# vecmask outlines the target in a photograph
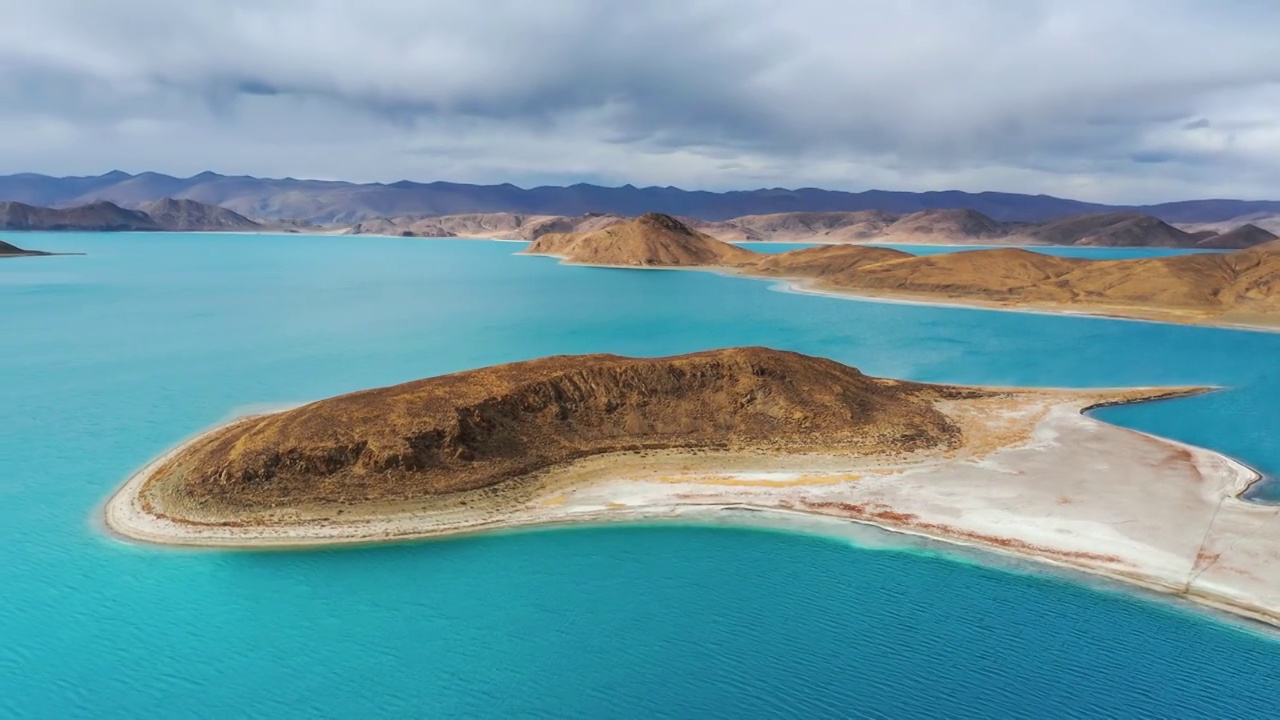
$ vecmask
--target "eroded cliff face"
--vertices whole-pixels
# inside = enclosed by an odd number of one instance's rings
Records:
[[[762,348],[739,348],[657,359],[635,359],[608,355],[560,356],[482,369],[337,397],[228,427],[181,451],[153,480],[194,503],[246,509],[299,504],[406,500],[487,487],[592,454],[651,449],[748,449],[893,455],[960,444],[958,427],[934,406],[938,400],[981,391],[876,379],[833,361]]]

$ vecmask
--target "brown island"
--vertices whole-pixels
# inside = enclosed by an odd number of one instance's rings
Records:
[[[179,545],[259,547],[385,541],[554,524],[668,520],[782,525],[838,535],[864,525],[1026,557],[1116,578],[1267,622],[1280,624],[1280,509],[1240,499],[1258,475],[1224,456],[1101,423],[1082,413],[1090,407],[1190,394],[1204,389],[1036,390],[933,385],[875,378],[833,361],[762,348],[738,348],[649,360],[603,355],[553,357],[465,372],[336,397],[278,413],[244,418],[195,438],[140,470],[106,503],[106,522],[115,533],[138,540]]]
[[[893,249],[862,245],[828,245],[775,254],[762,254],[720,241],[669,216],[652,213],[593,232],[546,234],[530,244],[525,253],[558,256],[568,263],[617,267],[690,268],[788,280],[798,289],[872,298],[1104,316],[1272,330],[1280,326],[1280,241],[1272,241],[1242,251],[1121,260],[1098,260],[1058,257],[1014,247],[919,256]]]

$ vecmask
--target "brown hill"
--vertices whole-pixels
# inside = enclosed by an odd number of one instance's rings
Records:
[[[1197,246],[1202,248],[1223,249],[1246,249],[1274,241],[1280,237],[1264,229],[1252,224],[1245,224],[1224,233],[1201,239],[1197,242]]]
[[[624,216],[610,214],[588,213],[583,215],[571,217],[548,217],[532,222],[521,228],[515,239],[535,240],[544,235],[555,233],[582,233],[598,231],[628,221]]]
[[[100,202],[64,209],[42,208],[14,202],[0,203],[0,230],[37,230],[52,231],[63,230],[108,231],[159,230],[154,220],[144,212],[124,209],[110,202]]]
[[[1248,250],[1222,254],[1197,254],[1122,260],[1094,260],[1056,257],[1017,248],[969,251],[922,256],[900,254],[877,263],[873,257],[829,251],[824,255],[808,249],[769,257],[741,270],[746,274],[781,276],[812,281],[817,288],[882,296],[1063,311],[1077,311],[1166,320],[1272,325],[1280,324],[1280,239]]]
[[[1051,281],[1088,261],[1056,257],[1017,248],[1002,248],[921,256],[910,256],[860,268],[855,272],[832,277],[831,281],[866,289],[906,291],[989,296],[1005,296],[1030,290],[1048,293],[1058,290]]]
[[[685,218],[685,223],[726,242],[749,241],[811,242],[857,242],[880,236],[887,227],[899,218],[895,215],[877,210],[852,212],[800,212],[745,216],[721,222],[708,222]]]
[[[748,269],[750,274],[808,278],[821,280],[833,277],[841,277],[861,267],[894,260],[915,257],[907,253],[892,249],[850,244],[820,246],[771,255],[760,255]]]
[[[263,229],[260,224],[228,209],[185,199],[163,198],[145,206],[143,210],[154,221],[157,226],[167,231],[185,232],[196,231],[257,231]]]
[[[188,508],[246,510],[359,502],[402,501],[488,487],[586,456],[623,451],[667,449],[768,449],[793,452],[828,451],[849,455],[892,454],[959,445],[959,428],[934,405],[940,398],[983,396],[983,391],[875,379],[833,361],[763,348],[737,348],[655,359],[633,359],[609,355],[561,356],[492,367],[341,396],[223,428],[184,448],[159,469],[142,492],[173,512],[175,503]]]
[[[690,227],[668,215],[649,213],[631,221],[615,224],[600,230],[584,233],[554,233],[542,235],[523,252],[530,254],[555,255],[573,263],[597,265],[667,267],[723,265],[734,265],[754,260],[755,253],[723,242]]]
[[[885,228],[882,235],[900,242],[930,242],[964,240],[969,241],[995,240],[1009,235],[1007,226],[979,212],[961,209],[957,210],[927,210],[904,216]]]
[[[1082,215],[1053,221],[1037,225],[1024,226],[1016,233],[1048,244],[1114,247],[1157,247],[1188,248],[1196,246],[1197,238],[1150,215],[1120,212]]]

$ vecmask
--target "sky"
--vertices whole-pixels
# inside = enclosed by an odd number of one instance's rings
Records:
[[[0,173],[97,174],[115,169],[189,176],[201,172],[369,181],[440,180],[475,183],[653,185],[715,190],[790,187],[1045,193],[1101,202],[1138,203],[1210,197],[1280,199],[1280,2],[1262,0],[564,0],[0,0]]]

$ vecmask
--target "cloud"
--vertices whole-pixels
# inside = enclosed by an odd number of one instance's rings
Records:
[[[97,172],[113,167],[192,173],[201,170],[368,180],[437,179],[483,182],[632,182],[713,188],[820,185],[839,188],[960,189],[1047,192],[1123,202],[1215,195],[1267,196],[1280,180],[1280,54],[1270,48],[1270,29],[1280,25],[1280,6],[1259,0],[1230,3],[1183,0],[902,0],[893,4],[868,0],[641,0],[625,4],[575,0],[428,0],[115,0],[0,1],[0,128],[0,171]]]

